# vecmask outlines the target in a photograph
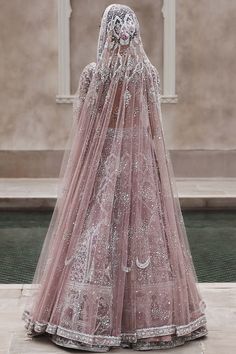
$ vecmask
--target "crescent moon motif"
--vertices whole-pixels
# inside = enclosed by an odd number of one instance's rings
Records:
[[[142,262],[139,261],[138,257],[136,257],[136,263],[137,267],[142,268],[140,269],[144,269],[150,264],[150,260],[151,260],[150,256],[149,256],[146,261],[142,263]]]

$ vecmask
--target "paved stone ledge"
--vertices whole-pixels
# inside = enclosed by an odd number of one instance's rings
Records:
[[[176,185],[182,208],[236,208],[236,178],[176,178]],[[4,209],[19,208],[53,208],[57,197],[58,179],[54,178],[0,178],[0,208]]]

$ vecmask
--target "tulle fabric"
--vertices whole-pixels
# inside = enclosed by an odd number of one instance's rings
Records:
[[[88,64],[81,75],[73,106],[73,124],[64,154],[59,177],[58,196],[31,286],[31,295],[28,299],[23,315],[28,335],[32,336],[47,333],[56,344],[67,347],[95,351],[107,351],[113,347],[122,346],[140,350],[168,348],[182,344],[187,341],[207,334],[205,310],[205,303],[200,294],[180,206],[172,167],[168,151],[165,146],[162,124],[159,75],[144,51],[140,35],[138,21],[134,13],[129,7],[115,4],[108,7],[103,15],[98,43],[97,62]],[[136,34],[127,45],[120,45],[108,31],[108,23],[115,15],[123,19],[128,12],[134,18]]]

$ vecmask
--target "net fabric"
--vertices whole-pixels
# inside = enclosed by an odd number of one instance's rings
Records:
[[[125,5],[111,4],[103,13],[97,47],[97,63],[89,63],[82,72],[73,105],[73,124],[63,158],[59,178],[58,196],[31,286],[32,291],[23,314],[28,335],[33,336],[48,332],[55,343],[63,346],[91,351],[108,351],[111,347],[125,346],[140,350],[167,348],[180,345],[187,341],[207,334],[205,310],[205,303],[200,294],[180,206],[172,167],[168,151],[165,146],[162,124],[160,82],[158,71],[151,63],[143,49],[138,20],[132,9]]]

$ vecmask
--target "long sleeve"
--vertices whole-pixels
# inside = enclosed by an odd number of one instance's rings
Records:
[[[160,79],[159,74],[155,66],[152,65],[152,74],[155,90],[155,94],[156,98],[159,108],[159,113],[161,122],[162,122],[161,105],[161,90]]]
[[[73,106],[73,120],[78,119],[80,111],[83,105],[83,103],[86,97],[93,75],[96,64],[97,63],[93,62],[85,66],[80,76],[79,81],[78,87],[74,95]]]

